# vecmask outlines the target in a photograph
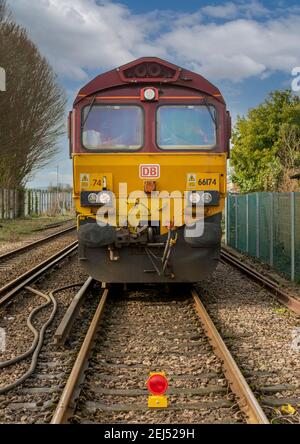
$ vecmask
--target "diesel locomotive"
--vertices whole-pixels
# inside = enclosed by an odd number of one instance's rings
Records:
[[[231,132],[231,119],[224,100],[219,90],[202,76],[161,59],[152,57],[145,57],[99,75],[80,90],[69,115],[69,129],[70,153],[73,161],[74,193],[77,217],[79,248],[79,260],[90,276],[105,283],[156,283],[161,282],[192,283],[206,279],[216,267],[219,257],[222,232],[221,221],[226,191],[226,170]]]

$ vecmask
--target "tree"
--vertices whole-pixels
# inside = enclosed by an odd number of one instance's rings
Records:
[[[7,91],[0,94],[0,187],[13,188],[19,188],[23,187],[34,171],[46,165],[57,152],[57,140],[64,132],[64,125],[65,95],[62,89],[58,86],[56,77],[51,67],[47,61],[39,52],[36,46],[28,37],[26,30],[15,23],[7,14],[5,2],[0,0],[0,55],[1,65],[6,70],[7,82]]]
[[[300,99],[290,91],[273,91],[264,102],[256,108],[249,110],[247,117],[238,117],[232,140],[234,146],[232,150],[231,163],[234,171],[232,175],[233,182],[237,184],[242,192],[267,191],[285,190],[284,183],[288,174],[294,170],[300,161],[299,153],[300,133]]]
[[[296,170],[300,165],[300,125],[292,124],[284,123],[280,129],[278,148],[277,154],[280,160],[282,167],[281,173],[279,179],[278,191],[298,191],[298,185],[297,181],[291,179],[290,176],[294,174]]]
[[[6,0],[0,0],[0,24],[4,22],[6,20],[8,12],[7,13],[7,9]]]

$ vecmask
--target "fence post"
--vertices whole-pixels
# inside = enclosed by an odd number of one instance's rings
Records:
[[[290,195],[291,203],[291,280],[294,281],[295,279],[295,193],[291,191]]]
[[[270,220],[269,224],[270,244],[270,266],[273,267],[274,263],[274,221],[273,223],[274,215],[274,193],[271,192],[270,195],[271,199],[270,206]]]
[[[6,195],[7,199],[7,219],[9,220],[11,216],[11,212],[10,214],[11,208],[10,210],[11,206],[10,204],[11,190],[9,189],[7,189],[7,197]]]
[[[4,191],[4,219],[8,219],[9,217],[8,206],[9,208],[8,201],[8,191],[6,188]]]
[[[256,257],[259,258],[260,254],[260,201],[259,194],[257,191],[256,196]]]
[[[1,207],[1,219],[4,219],[4,189],[1,189],[1,201],[0,199]]]
[[[225,199],[225,245],[228,245],[228,194],[227,197]]]
[[[249,196],[247,193],[246,198],[246,252],[249,253]]]
[[[35,190],[34,203],[34,211],[35,215],[38,215],[38,192],[39,191]]]
[[[47,212],[47,192],[45,189],[44,192],[43,199],[44,205],[43,212],[45,216]]]
[[[23,192],[23,201],[22,206],[23,204],[23,212],[25,218],[27,215],[28,204],[27,203],[27,192],[25,189]]]
[[[27,201],[26,216],[28,217],[30,213],[30,191],[28,190],[26,190],[26,203]]]
[[[10,219],[12,220],[14,219],[15,197],[15,193],[13,189],[11,190],[10,191]]]
[[[2,190],[3,194],[3,201],[2,203],[3,211],[2,217],[5,221],[6,217],[6,190],[4,189]]]
[[[0,189],[0,219],[4,219],[3,214],[3,189]]]
[[[31,192],[31,215],[32,217],[35,213],[35,192],[33,189]]]
[[[40,209],[42,216],[44,213],[44,192],[45,191],[41,190],[41,194],[40,198],[41,196],[41,202]]]
[[[18,192],[15,188],[14,193],[14,216],[13,214],[14,219],[17,218],[17,214],[18,202]]]
[[[235,195],[235,248],[238,249],[238,202],[237,204],[238,198],[237,200],[237,195]]]

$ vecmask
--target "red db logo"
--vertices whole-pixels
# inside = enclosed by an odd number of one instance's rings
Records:
[[[140,165],[140,167],[139,174],[141,179],[148,178],[153,178],[151,179],[159,178],[160,176],[160,165],[157,164],[153,165],[149,165],[143,164],[145,165]]]

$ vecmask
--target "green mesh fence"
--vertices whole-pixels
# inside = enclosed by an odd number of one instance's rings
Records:
[[[248,194],[248,228],[247,232],[245,227],[246,234],[248,231],[248,253],[253,256],[257,256],[257,216],[256,207],[257,197],[255,194],[251,194],[249,196]],[[247,196],[243,196],[246,201],[247,197]]]
[[[227,244],[241,252],[246,253],[261,260],[277,270],[281,272],[293,280],[300,281],[300,193],[253,193],[246,195],[229,195],[227,199],[227,216],[226,220],[227,228]]]
[[[245,227],[247,222],[246,207],[246,201],[243,197],[245,196],[240,195],[236,197],[237,207],[236,211],[237,221],[237,231],[236,229],[237,241],[239,250],[243,252],[247,252],[247,239]]]
[[[274,195],[274,215],[277,216],[273,218],[274,224],[274,268],[279,270],[286,274],[291,274],[291,199],[288,193],[282,193]]]
[[[270,249],[271,245],[272,227],[272,201],[273,193],[261,193],[258,197],[259,212],[257,213],[259,218],[259,248],[258,257],[263,261],[271,264],[271,253]]]
[[[236,206],[236,199],[232,196],[227,202],[227,214],[231,221],[236,220],[236,214],[235,216]],[[236,231],[235,224],[229,224],[228,226],[227,224],[228,230],[228,242],[232,247],[236,247]]]

